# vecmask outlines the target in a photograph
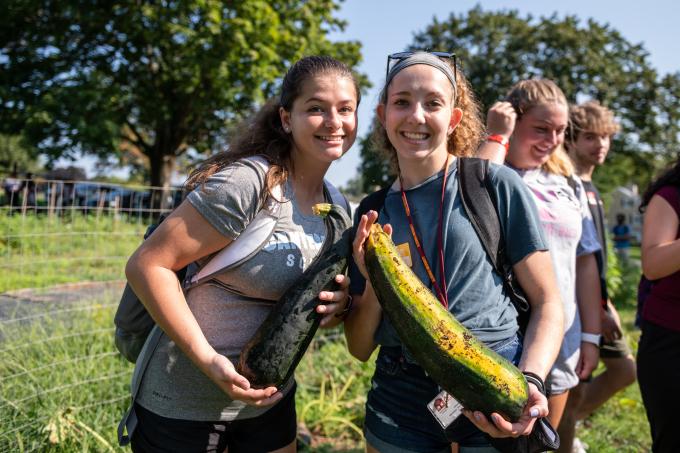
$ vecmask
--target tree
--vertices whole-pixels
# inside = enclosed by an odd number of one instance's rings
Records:
[[[37,150],[31,147],[26,146],[22,141],[20,136],[13,136],[0,134],[0,171],[9,173],[14,170],[21,172],[36,172],[40,167],[37,158]]]
[[[530,15],[521,18],[517,11],[486,12],[477,7],[464,14],[451,16],[441,23],[436,17],[428,27],[415,35],[411,49],[451,50],[456,52],[459,65],[463,68],[485,111],[505,94],[517,80],[532,77],[544,77],[554,79],[572,102],[595,98],[613,110],[622,125],[622,133],[616,137],[612,147],[611,161],[594,175],[606,191],[611,185],[634,181],[644,185],[656,168],[679,150],[680,73],[660,77],[650,65],[647,52],[642,45],[629,43],[617,30],[590,19],[584,23],[573,15],[559,19],[556,15],[535,19]],[[369,175],[367,179],[375,179],[378,175]]]
[[[150,184],[165,187],[177,158],[191,148],[205,154],[223,148],[229,141],[228,128],[272,94],[289,64],[307,54],[325,54],[335,56],[354,68],[360,60],[360,44],[356,42],[330,42],[326,36],[330,31],[343,28],[345,24],[332,16],[338,5],[334,0],[309,0],[302,2],[283,0],[200,0],[170,1],[130,0],[84,2],[76,0],[53,2],[11,0],[0,22],[0,128],[13,133],[21,133],[49,157],[75,157],[82,152],[105,157],[132,153],[148,159]]]

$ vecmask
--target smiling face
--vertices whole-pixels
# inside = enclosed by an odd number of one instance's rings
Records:
[[[354,83],[350,78],[331,73],[313,77],[303,83],[300,95],[294,100],[290,113],[281,107],[280,112],[282,126],[292,134],[293,144],[292,154],[294,159],[312,159],[329,164],[343,155],[353,145],[357,131],[357,94]]]
[[[392,145],[396,150],[402,171],[409,163],[419,165],[430,163],[438,171],[446,158],[448,137],[460,121],[463,112],[453,106],[453,88],[448,78],[439,70],[427,65],[417,64],[404,69],[395,76],[388,87],[385,104],[379,104],[377,109],[378,117],[385,130]]]
[[[605,160],[610,147],[610,135],[607,133],[599,133],[592,131],[583,131],[578,134],[577,140],[569,145],[570,153],[578,163],[587,166],[595,166],[603,164]]]
[[[564,134],[568,120],[568,110],[566,105],[551,102],[536,105],[523,114],[520,120],[518,120],[510,140],[510,147],[507,159],[515,168],[526,169],[537,168],[547,162],[550,156],[564,141]]]

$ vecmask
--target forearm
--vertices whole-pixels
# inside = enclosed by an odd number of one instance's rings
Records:
[[[499,143],[491,141],[484,141],[480,146],[477,151],[476,156],[483,159],[487,159],[491,162],[501,165],[503,164],[505,160],[506,152],[505,147]]]
[[[538,251],[529,255],[513,266],[517,279],[525,292],[531,308],[531,314],[525,335],[523,353],[519,365],[521,370],[533,372],[544,378],[551,368],[560,349],[564,333],[564,315],[562,301],[553,270],[552,261],[548,251]]]
[[[593,334],[601,334],[601,293],[596,260],[593,254],[588,254],[577,258],[576,275],[576,293],[582,329],[583,332]]]
[[[132,288],[156,323],[199,368],[203,370],[215,352],[208,342],[189,307],[185,299],[181,286],[174,271],[146,262],[143,255],[135,253],[126,266],[126,276]]]
[[[519,367],[523,371],[530,371],[537,374],[543,378],[547,376],[559,352],[562,343],[564,318],[561,300],[558,295],[549,296],[540,303],[532,305],[530,318],[524,338],[524,348]]]
[[[377,346],[374,339],[375,333],[381,320],[382,314],[382,310],[377,300],[376,296],[370,283],[367,282],[365,290],[363,294],[354,296],[353,307],[345,321],[344,330],[349,352],[355,357],[362,361],[366,361]]]

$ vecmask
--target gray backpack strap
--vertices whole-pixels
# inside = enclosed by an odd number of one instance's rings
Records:
[[[127,446],[136,428],[138,419],[134,407],[136,398],[140,389],[143,376],[154,353],[159,343],[163,333],[158,325],[154,325],[137,359],[130,386],[131,394],[131,399],[130,406],[119,423],[117,431],[119,446]]]
[[[283,196],[283,189],[279,186],[272,188],[272,193],[267,198],[264,205],[237,238],[232,241],[229,245],[219,252],[197,272],[192,274],[185,282],[185,290],[213,278],[217,274],[241,264],[249,259],[266,245],[273,232],[280,215],[280,201]],[[254,156],[246,159],[261,167],[267,173],[270,163],[260,156]]]

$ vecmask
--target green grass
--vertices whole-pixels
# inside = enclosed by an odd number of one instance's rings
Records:
[[[22,315],[2,320],[0,326],[0,417],[3,422],[0,429],[0,451],[43,451],[47,452],[112,451],[116,445],[113,429],[127,402],[128,386],[132,368],[115,353],[112,342],[112,295],[105,295],[100,299],[71,304],[65,307],[59,305],[43,304],[28,309],[20,307]]]
[[[649,429],[637,383],[628,387],[614,396],[602,407],[582,423],[577,430],[577,436],[589,446],[589,451],[596,452],[639,452],[650,451],[651,445]],[[613,299],[621,318],[624,332],[633,353],[636,354],[640,332],[634,325],[636,306],[636,291],[640,272],[638,267],[633,265],[622,268],[622,284]],[[598,372],[603,371],[601,366]]]
[[[0,321],[0,418],[0,451],[80,452],[85,451],[119,451],[114,430],[128,402],[128,387],[133,367],[118,355],[113,345],[112,317],[118,292],[114,291],[98,298],[62,306],[40,303],[28,308],[17,308],[15,316]],[[348,355],[341,331],[335,330],[319,337],[303,360],[298,371],[298,390],[297,407],[299,420],[312,436],[300,440],[309,442],[300,451],[357,451],[362,448],[361,434],[365,397],[373,367],[372,363],[361,364]]]
[[[133,217],[90,214],[86,215],[73,211],[62,216],[26,215],[0,216],[0,292],[21,288],[39,288],[56,284],[90,280],[104,281],[124,278],[123,271],[127,259],[139,244],[146,228],[145,220],[140,217]]]

